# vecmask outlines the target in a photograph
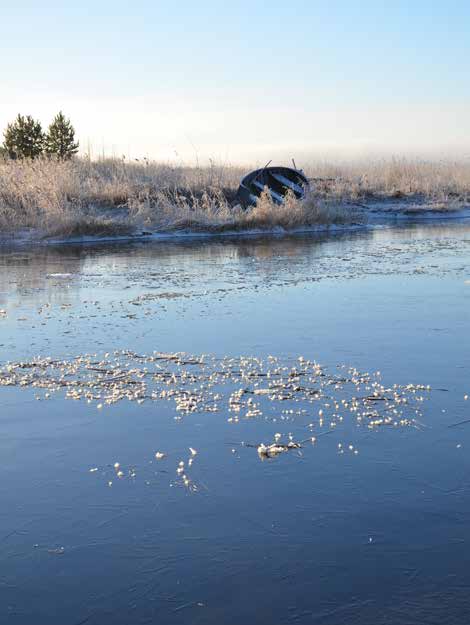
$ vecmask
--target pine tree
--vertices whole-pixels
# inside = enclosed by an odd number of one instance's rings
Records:
[[[44,145],[44,134],[40,122],[35,120],[30,116],[23,116],[18,114],[16,120],[8,125],[4,133],[4,148],[11,159],[24,158],[34,158],[42,154]]]
[[[77,153],[79,145],[75,140],[75,131],[69,119],[66,118],[61,111],[55,117],[53,121],[50,125],[45,140],[45,149],[47,154],[54,155],[60,159],[69,159]]]

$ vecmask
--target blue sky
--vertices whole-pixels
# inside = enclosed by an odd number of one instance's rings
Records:
[[[422,1],[385,3],[369,2],[239,2],[228,5],[220,2],[96,1],[83,0],[77,7],[61,2],[13,2],[2,0],[0,48],[1,89],[0,128],[19,112],[40,117],[46,125],[59,108],[71,117],[85,151],[89,145],[95,154],[102,152],[189,160],[212,158],[234,162],[260,160],[292,154],[325,156],[375,153],[470,154],[470,2],[431,3]]]

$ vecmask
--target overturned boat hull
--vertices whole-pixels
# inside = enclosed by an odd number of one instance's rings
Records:
[[[275,203],[281,204],[284,200],[288,192],[292,192],[297,199],[303,199],[309,186],[309,182],[301,170],[285,167],[278,167],[274,166],[256,170],[249,173],[241,181],[237,196],[240,203],[244,208],[255,205],[263,191],[267,189]]]

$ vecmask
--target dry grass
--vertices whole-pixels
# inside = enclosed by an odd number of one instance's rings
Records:
[[[428,200],[445,202],[451,200],[459,199],[466,202],[470,201],[470,161],[430,161],[393,158],[394,159],[346,163],[316,163],[308,165],[305,169],[309,178],[321,178],[327,182],[318,181],[319,193],[332,197],[351,199],[372,198],[380,199],[387,198],[412,198],[420,195]]]
[[[239,205],[231,206],[222,193],[217,190],[211,193],[203,192],[201,199],[193,195],[187,196],[179,194],[173,196],[163,192],[151,198],[142,199],[130,204],[130,214],[134,223],[139,223],[141,227],[157,231],[169,231],[186,230],[196,232],[220,232],[250,230],[256,229],[269,230],[280,228],[287,230],[316,225],[327,225],[351,222],[355,217],[355,212],[337,206],[319,202],[312,194],[302,201],[297,201],[293,195],[287,197],[282,205],[275,204],[267,192],[263,193],[256,206],[249,210],[243,210]]]
[[[451,163],[438,163],[398,160],[350,164],[315,163],[305,167],[308,177],[322,179],[314,182],[312,195],[300,203],[289,197],[282,207],[275,204],[265,194],[254,209],[243,211],[236,203],[236,193],[240,179],[247,169],[211,165],[205,168],[178,167],[146,161],[128,163],[117,159],[93,160],[79,158],[68,162],[40,159],[33,161],[13,161],[0,159],[0,231],[13,233],[29,228],[45,236],[66,236],[127,234],[140,229],[211,231],[284,228],[289,229],[320,224],[345,223],[357,218],[346,205],[348,201],[366,198],[415,197],[419,195],[434,201],[446,202],[458,200],[467,201],[470,197],[470,164],[461,162]]]

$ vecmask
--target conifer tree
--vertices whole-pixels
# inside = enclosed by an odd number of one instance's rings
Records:
[[[35,120],[30,116],[23,116],[19,114],[13,123],[8,124],[4,134],[4,148],[11,159],[24,158],[34,158],[42,154],[44,146],[44,134],[40,122]]]
[[[47,154],[56,156],[57,158],[65,160],[70,158],[77,153],[79,145],[75,140],[75,131],[69,119],[66,118],[61,111],[55,117],[53,121],[50,125],[45,140],[45,150]]]

